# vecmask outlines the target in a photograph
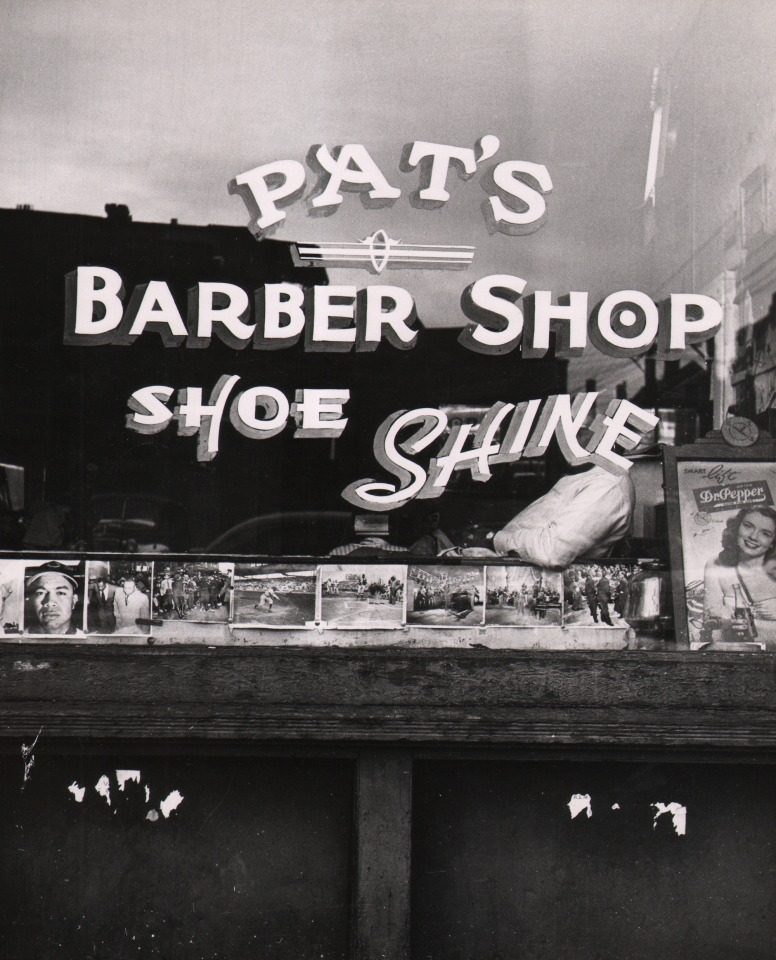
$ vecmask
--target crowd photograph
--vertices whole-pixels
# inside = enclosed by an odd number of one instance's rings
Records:
[[[564,593],[564,621],[565,625],[584,626],[628,627],[625,615],[631,582],[638,569],[634,563],[604,563],[574,564],[563,573]]]
[[[407,623],[421,626],[468,626],[481,624],[483,620],[485,589],[483,568],[474,566],[444,567],[423,564],[409,566],[408,588]]]
[[[221,563],[171,562],[158,563],[154,580],[154,614],[163,621],[179,621],[213,623],[226,623],[229,618],[231,597],[231,565]]]
[[[562,622],[563,612],[562,577],[559,573],[531,566],[488,566],[486,574],[487,598],[485,617],[486,624],[497,626],[557,626]]]

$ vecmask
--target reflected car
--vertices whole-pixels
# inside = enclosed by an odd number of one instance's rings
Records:
[[[89,515],[90,537],[93,549],[108,552],[164,552],[181,548],[184,523],[184,506],[174,499],[145,494],[129,493],[125,494],[99,494],[92,497],[89,503]]]
[[[238,524],[217,537],[199,552],[223,555],[242,554],[265,556],[327,556],[335,547],[354,541],[354,523],[352,514],[347,511],[291,511],[272,513],[253,517]]]

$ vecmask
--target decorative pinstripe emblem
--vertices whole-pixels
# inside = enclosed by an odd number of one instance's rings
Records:
[[[406,244],[400,240],[392,239],[382,228],[357,243],[337,242],[304,242],[293,245],[295,259],[301,264],[306,265],[314,263],[332,266],[364,265],[379,274],[390,264],[403,267],[416,266],[423,268],[448,267],[462,267],[470,265],[474,256],[475,246],[423,244]]]

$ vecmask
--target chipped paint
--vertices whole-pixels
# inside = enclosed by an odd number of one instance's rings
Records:
[[[22,789],[23,791],[31,775],[32,769],[35,763],[34,750],[37,743],[42,732],[41,726],[34,741],[29,747],[23,742],[21,748],[21,754],[24,764],[24,771],[23,778]]]
[[[107,775],[102,775],[95,786],[95,789],[97,793],[105,798],[108,805],[111,806],[110,789],[110,781]]]
[[[39,670],[50,669],[51,665],[49,662],[42,662],[35,664],[29,661],[14,661],[13,666],[14,670],[23,672],[27,672]]]
[[[619,803],[614,803],[611,808],[613,811],[618,810],[620,810],[620,807]]]
[[[159,817],[158,812],[154,809],[147,812],[146,819],[152,822],[158,821]]]
[[[150,789],[148,785],[145,785],[145,799],[146,803],[150,803]]]
[[[82,803],[84,799],[86,788],[79,786],[77,782],[73,781],[72,785],[69,785],[68,790],[73,796],[77,803]]]
[[[119,791],[123,792],[127,782],[132,782],[140,784],[141,774],[139,770],[132,770],[116,769],[116,776]]]
[[[671,813],[674,829],[678,836],[684,836],[686,832],[686,826],[687,808],[676,802],[672,802],[668,804],[658,802],[651,805],[655,810],[653,825],[653,830],[657,825],[657,821],[660,816]]]
[[[178,790],[173,790],[160,804],[160,809],[164,817],[168,818],[171,812],[175,810],[181,804],[183,797]]]
[[[573,794],[568,804],[572,820],[585,810],[588,818],[592,816],[591,796],[588,794]]]

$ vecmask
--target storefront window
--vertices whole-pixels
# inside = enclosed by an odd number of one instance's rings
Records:
[[[486,3],[481,14],[450,0],[436,52],[427,47],[440,22],[430,9],[413,15],[417,30],[404,30],[405,4],[367,4],[368,16],[343,5],[323,15],[330,47],[311,46],[306,9],[261,12],[287,56],[267,58],[261,43],[243,60],[219,55],[202,67],[169,55],[170,35],[201,28],[177,11],[150,18],[147,37],[127,36],[107,74],[96,65],[103,35],[87,5],[66,28],[78,39],[52,56],[23,57],[27,44],[53,50],[59,20],[18,13],[19,42],[5,51],[21,80],[3,107],[14,134],[1,154],[0,229],[6,240],[0,270],[5,322],[0,330],[0,548],[42,565],[50,553],[210,557],[209,563],[302,557],[422,563],[425,558],[508,559],[559,574],[600,561],[668,563],[668,524],[661,484],[661,450],[693,443],[735,415],[768,432],[776,393],[776,244],[773,239],[774,10],[764,0],[745,12],[725,0],[664,4],[657,10],[599,0],[583,12],[562,1],[539,8]],[[243,49],[236,22],[214,11],[218,44]],[[317,78],[311,101],[299,102],[299,62]],[[159,105],[149,114],[145,105],[152,75]],[[87,80],[94,69],[104,77],[97,93]]]

